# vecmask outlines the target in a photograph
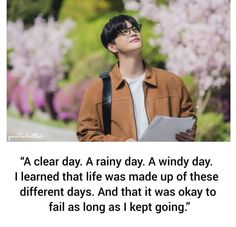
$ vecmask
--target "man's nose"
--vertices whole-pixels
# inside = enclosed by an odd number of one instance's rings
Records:
[[[137,33],[134,32],[133,29],[130,29],[130,36],[132,37],[133,36],[137,36]]]
[[[135,34],[136,36],[136,33],[132,30],[134,29],[130,28],[130,34],[131,36]]]

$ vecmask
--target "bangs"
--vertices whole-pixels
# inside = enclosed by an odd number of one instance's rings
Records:
[[[123,29],[127,29],[128,27],[126,21],[127,21],[133,26],[137,27],[139,26],[136,20],[131,17],[127,16],[121,16],[123,17],[119,17],[112,19],[115,21],[112,24],[110,32],[110,35],[111,41],[115,39]]]
[[[126,15],[118,15],[120,16],[113,17],[105,26],[102,32],[101,36],[101,40],[105,48],[106,46],[106,49],[108,44],[113,42],[121,32],[122,30],[127,28],[127,26],[126,21],[130,23],[131,25],[137,27],[138,29],[139,25],[138,23],[133,17]]]
[[[117,33],[118,35],[122,30],[127,28],[126,20],[122,21],[121,21],[117,24],[117,28],[116,26],[115,30]]]

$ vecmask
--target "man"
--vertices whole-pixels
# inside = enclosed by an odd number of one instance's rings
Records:
[[[184,117],[195,116],[192,105],[191,99],[185,86],[179,77],[173,74],[163,70],[149,66],[142,58],[140,52],[142,47],[141,26],[134,18],[126,15],[120,15],[111,19],[105,26],[101,35],[101,40],[104,47],[114,54],[119,61],[113,68],[110,73],[112,90],[112,96],[111,129],[111,133],[105,136],[103,128],[102,105],[103,83],[101,79],[96,79],[87,90],[84,96],[79,115],[77,129],[77,136],[80,141],[137,141],[152,120],[157,115],[161,115],[175,117]],[[176,135],[176,139],[180,141],[194,141],[195,130],[191,129]]]

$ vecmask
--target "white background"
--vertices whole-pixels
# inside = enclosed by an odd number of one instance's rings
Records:
[[[127,226],[223,226],[229,227],[236,226],[235,211],[235,198],[236,188],[235,184],[236,160],[235,150],[234,146],[235,142],[235,113],[234,108],[235,88],[235,52],[231,51],[232,72],[231,73],[231,87],[232,99],[231,114],[232,118],[231,125],[232,131],[231,138],[232,142],[204,143],[92,143],[53,143],[49,142],[31,143],[6,143],[6,136],[6,58],[6,1],[0,1],[1,19],[1,40],[0,44],[1,56],[1,69],[0,73],[1,87],[1,125],[0,129],[1,143],[1,156],[0,160],[1,176],[0,192],[1,200],[1,213],[0,226],[22,226],[26,227],[31,226]],[[149,213],[144,214],[136,213],[107,213],[103,214],[95,213],[63,212],[54,213],[48,211],[48,201],[51,198],[22,198],[18,194],[22,184],[14,181],[14,173],[23,169],[22,165],[21,156],[28,156],[34,158],[41,156],[47,157],[62,158],[66,156],[85,159],[89,156],[96,158],[106,158],[107,156],[115,158],[125,158],[129,156],[146,159],[150,156],[154,156],[157,158],[164,158],[168,156],[177,158],[183,156],[190,159],[197,156],[204,158],[211,158],[213,165],[208,171],[218,173],[220,178],[218,182],[210,185],[218,191],[216,197],[197,199],[182,198],[183,201],[191,201],[188,211],[183,214],[174,213],[170,212],[161,214]],[[100,172],[108,172],[117,171],[113,168],[105,167],[96,170]],[[33,167],[32,171],[46,172],[51,170],[48,168],[40,168]],[[118,172],[136,171],[135,168],[122,167]],[[96,202],[110,203],[111,198],[104,197]],[[232,34],[231,41],[236,40],[235,34],[235,30],[232,26]],[[52,168],[52,171],[65,171],[66,169],[62,167],[60,168]],[[103,184],[95,183],[91,186],[95,189]],[[120,197],[113,200],[118,203],[121,202],[124,198]],[[232,6],[231,11],[235,10],[235,1],[231,1]],[[133,202],[143,202],[143,200],[138,198],[134,198]],[[235,15],[231,14],[231,25],[235,20]],[[235,42],[231,42],[231,50],[235,50]],[[205,187],[204,183],[199,183],[198,188]],[[59,186],[55,183],[50,183],[50,187]],[[171,201],[168,197],[162,201]],[[174,171],[183,170],[175,167]],[[188,169],[188,171],[194,171],[193,167]],[[148,169],[143,169],[142,172],[148,172]],[[117,185],[111,182],[110,187]],[[130,187],[135,187],[139,185],[130,185]],[[152,187],[157,186],[153,182]],[[177,188],[177,184],[172,186]],[[92,202],[96,203],[95,198]],[[200,168],[199,171],[205,171]]]

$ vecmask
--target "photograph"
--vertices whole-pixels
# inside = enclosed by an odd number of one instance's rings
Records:
[[[230,114],[231,110],[230,85],[230,0],[206,1],[184,0],[100,0],[73,0],[7,0],[7,73],[6,77],[7,89],[7,142],[37,142],[41,141],[64,142],[160,142],[164,141],[173,142],[231,142]]]

